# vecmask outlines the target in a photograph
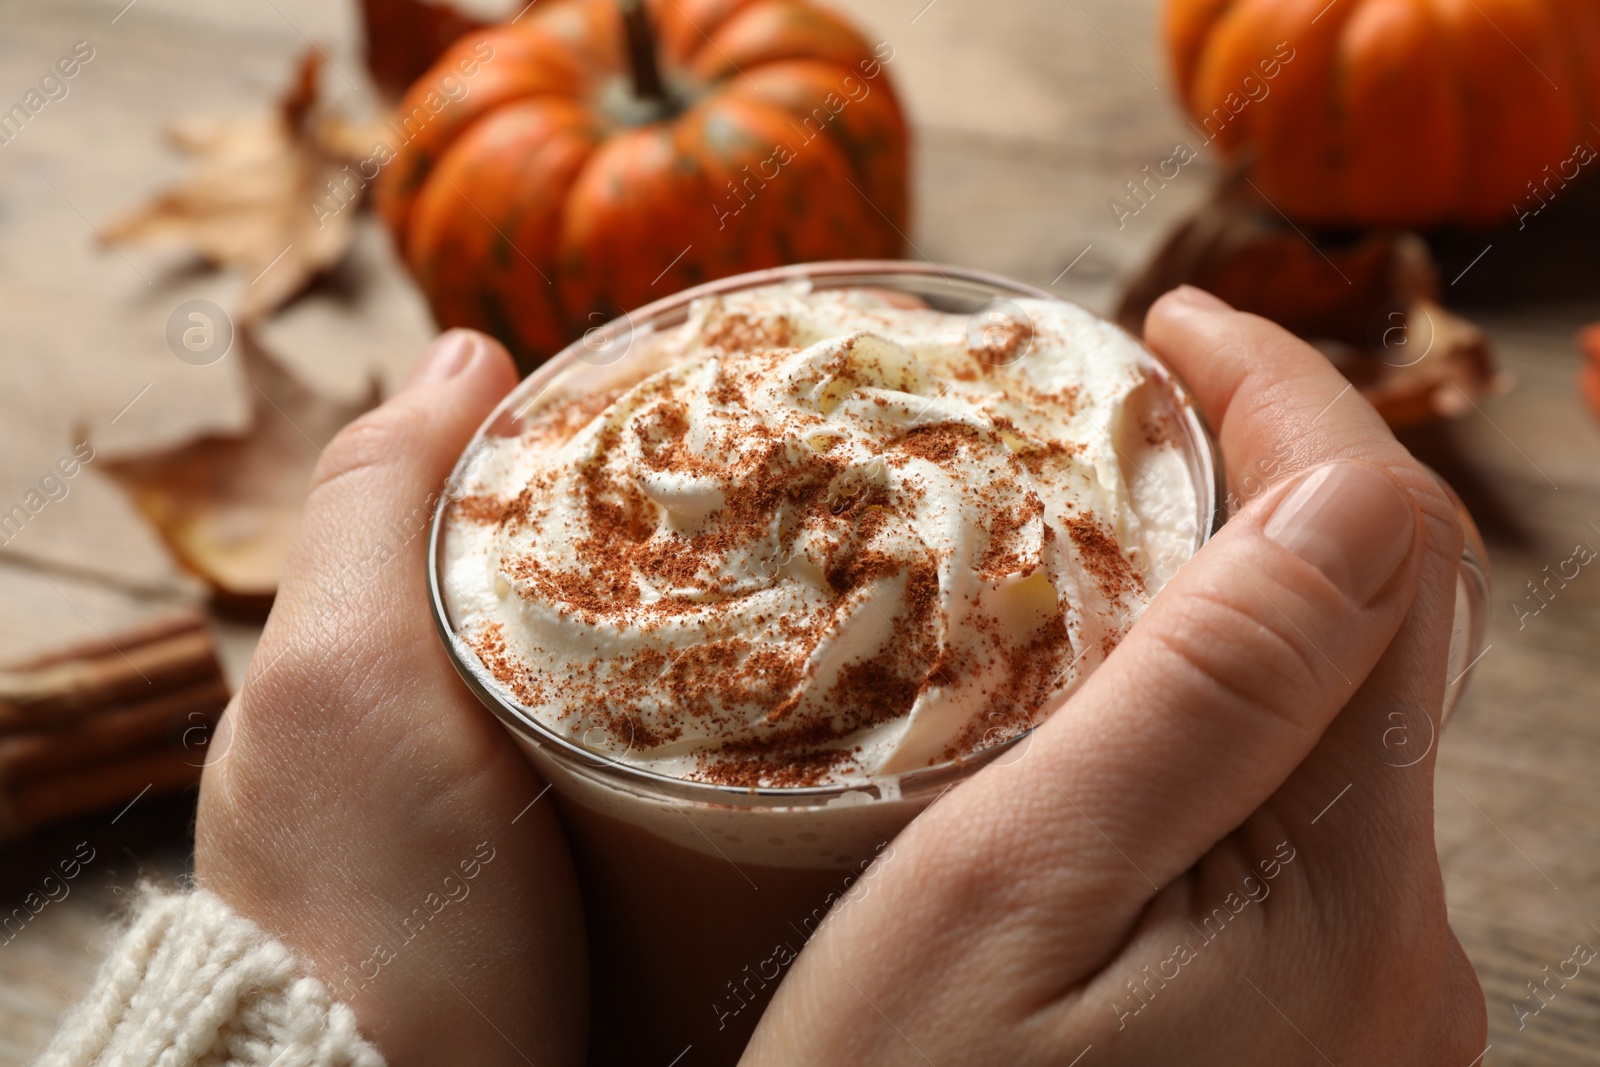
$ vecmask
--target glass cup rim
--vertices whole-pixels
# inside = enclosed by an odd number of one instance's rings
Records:
[[[935,765],[845,782],[801,787],[748,787],[685,779],[606,757],[546,728],[494,680],[473,651],[457,635],[442,588],[440,561],[445,514],[455,497],[448,491],[477,445],[510,408],[540,394],[544,387],[582,358],[590,332],[556,353],[518,383],[478,427],[447,479],[432,510],[427,554],[427,584],[435,626],[454,668],[473,692],[513,735],[615,786],[711,805],[811,806],[851,793],[903,796],[946,787],[1031,741],[1037,725],[1007,740]],[[826,281],[831,289],[870,284],[893,289],[895,277],[956,281],[1001,295],[1073,303],[1049,290],[990,272],[923,261],[877,260],[834,260],[783,266],[729,276],[671,294],[594,328],[606,335],[654,324],[701,298],[789,282]],[[1196,465],[1197,533],[1194,551],[1198,551],[1225,522],[1225,474],[1217,442],[1185,382],[1139,338],[1111,320],[1090,312],[1131,339],[1168,392],[1188,434],[1190,460]]]

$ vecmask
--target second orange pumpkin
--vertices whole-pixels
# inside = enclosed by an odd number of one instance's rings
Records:
[[[1599,169],[1600,124],[1600,4],[1586,0],[1169,0],[1164,27],[1172,67],[1195,125],[1227,155],[1247,160],[1258,188],[1284,212],[1323,225],[1493,224],[1535,211],[1590,169]],[[1294,56],[1268,84],[1258,66],[1284,45]]]

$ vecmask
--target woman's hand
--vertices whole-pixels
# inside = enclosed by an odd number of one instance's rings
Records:
[[[478,425],[517,379],[501,346],[479,334],[454,330],[438,339],[402,392],[340,433],[324,452],[278,597],[244,684],[227,712],[202,784],[196,837],[197,880],[306,959],[392,1064],[580,1064],[587,1025],[588,977],[579,898],[565,842],[543,784],[508,736],[458,679],[435,632],[425,581],[428,523],[447,474]]]
[[[780,988],[745,1057],[746,1064],[1051,1064],[1348,1064],[1464,1067],[1485,1048],[1485,1005],[1472,969],[1449,928],[1433,833],[1433,745],[1442,699],[1462,536],[1450,500],[1323,357],[1279,328],[1194,290],[1178,290],[1151,309],[1146,339],[1191,385],[1220,439],[1234,492],[1254,497],[1173,580],[1103,666],[1037,731],[1020,759],[986,769],[914,821],[822,926]]]

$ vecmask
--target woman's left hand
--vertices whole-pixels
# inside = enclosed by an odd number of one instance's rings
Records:
[[[428,524],[447,475],[476,428],[517,380],[510,358],[497,343],[479,334],[452,330],[436,342],[400,393],[341,432],[324,452],[280,590],[246,680],[227,712],[203,779],[196,835],[196,879],[306,960],[337,997],[352,1006],[362,1031],[395,1067],[449,1063],[575,1065],[582,1061],[587,1024],[588,981],[581,906],[565,839],[544,784],[505,732],[459,680],[436,634],[424,577]]]

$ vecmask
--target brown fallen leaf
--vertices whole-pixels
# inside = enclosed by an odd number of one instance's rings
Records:
[[[488,24],[463,13],[450,4],[417,0],[362,0],[365,62],[379,88],[392,99],[398,99],[412,83],[428,69],[448,45],[467,32]]]
[[[147,203],[104,227],[105,241],[164,240],[186,245],[217,266],[234,269],[248,280],[239,314],[241,324],[259,320],[300,292],[313,277],[341,261],[353,240],[355,218],[366,188],[357,168],[374,139],[338,117],[324,113],[317,103],[321,55],[311,48],[302,56],[294,79],[274,113],[255,117],[196,120],[178,123],[168,132],[177,147],[196,159],[191,174]]]
[[[1509,387],[1509,377],[1497,371],[1489,339],[1480,328],[1426,299],[1418,299],[1397,315],[1389,329],[1396,341],[1367,350],[1322,341],[1319,346],[1395,430],[1468,415],[1475,404],[1499,394]]]
[[[269,607],[298,524],[311,473],[324,446],[343,425],[378,402],[376,386],[365,400],[352,404],[323,398],[298,382],[261,348],[248,330],[240,330],[236,341],[251,388],[252,422],[243,436],[206,436],[165,452],[106,461],[104,468],[128,492],[138,509],[156,528],[180,562],[209,583],[219,606],[255,614]]]
[[[1214,293],[1233,306],[1273,320],[1323,350],[1394,428],[1400,428],[1460,416],[1478,403],[1509,388],[1509,379],[1497,370],[1489,340],[1479,328],[1439,306],[1439,275],[1428,245],[1419,235],[1405,231],[1373,231],[1340,242],[1316,242],[1286,224],[1247,184],[1235,178],[1225,182],[1211,202],[1176,231],[1147,268],[1126,287],[1116,318],[1126,329],[1140,333],[1146,311],[1159,295],[1183,283]]]

